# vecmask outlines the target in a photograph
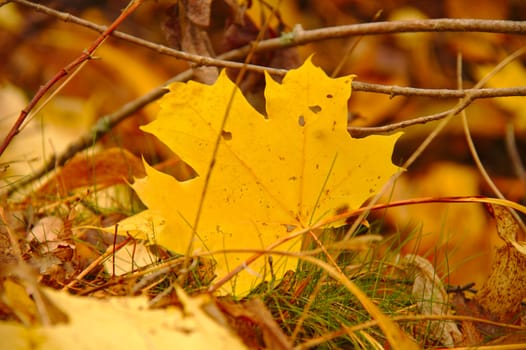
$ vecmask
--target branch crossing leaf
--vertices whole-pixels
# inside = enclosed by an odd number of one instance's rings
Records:
[[[331,79],[308,59],[301,68],[290,71],[279,84],[267,75],[265,95],[268,119],[261,115],[251,106],[223,70],[215,84],[209,86],[194,82],[171,84],[169,92],[161,99],[161,109],[156,119],[142,129],[155,135],[195,170],[198,176],[185,182],[181,182],[145,164],[147,176],[137,180],[132,186],[149,210],[120,223],[120,232],[131,231],[139,238],[144,238],[180,253],[186,252],[191,239],[199,203],[211,162],[215,162],[192,247],[194,251],[240,249],[263,249],[292,230],[304,228],[343,209],[357,208],[381,186],[398,168],[391,163],[392,148],[400,134],[353,139],[347,132],[347,101],[350,97],[352,76]],[[247,292],[256,284],[271,277],[269,267],[265,259],[258,259],[244,270],[222,291],[239,295]],[[217,263],[216,273],[220,276],[242,263],[250,254],[224,252],[213,255]],[[275,277],[280,278],[286,270],[296,268],[296,259],[274,256]],[[299,238],[283,245],[280,249],[298,252],[302,244]],[[222,137],[216,157],[212,159],[216,140],[218,135]],[[227,116],[225,127],[221,129],[222,121]]]

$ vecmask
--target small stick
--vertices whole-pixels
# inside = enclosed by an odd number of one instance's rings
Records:
[[[38,91],[27,106],[22,110],[14,125],[12,127],[0,147],[0,156],[2,155],[14,137],[18,134],[23,123],[31,111],[48,91],[59,81],[77,69],[81,65],[88,60],[92,59],[94,53],[111,34],[133,11],[137,9],[144,0],[132,0],[128,6],[124,9],[119,17],[95,40],[89,48],[81,53],[81,55],[59,71],[44,85],[40,87]]]
[[[61,290],[67,290],[72,288],[76,283],[81,281],[82,279],[105,259],[111,254],[115,254],[119,250],[134,239],[129,237],[119,244],[115,246],[111,245],[107,249],[102,255],[95,260],[78,275],[68,284]]]

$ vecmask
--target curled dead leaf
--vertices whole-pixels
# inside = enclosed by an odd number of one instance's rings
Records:
[[[512,215],[508,208],[496,205],[491,205],[490,209],[497,222],[497,230],[500,237],[507,244],[497,250],[490,275],[488,279],[479,292],[475,295],[474,300],[480,307],[490,314],[490,317],[500,321],[507,322],[516,319],[521,307],[521,303],[526,297],[526,247],[521,243],[516,240],[519,230],[519,226]]]
[[[443,285],[431,263],[426,259],[417,255],[409,254],[404,257],[403,261],[409,268],[414,269],[415,280],[413,285],[412,294],[416,301],[417,306],[420,312],[425,315],[447,315],[449,311],[448,296]],[[452,347],[462,339],[462,334],[454,321],[430,321],[431,338],[438,340],[443,346]]]

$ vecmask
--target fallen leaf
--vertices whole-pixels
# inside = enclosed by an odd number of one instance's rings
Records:
[[[149,231],[143,231],[151,241],[183,254],[192,242],[192,251],[216,251],[226,249],[263,249],[295,228],[305,228],[323,218],[336,214],[342,208],[357,208],[381,186],[398,168],[391,163],[391,155],[394,144],[400,134],[388,136],[373,136],[358,140],[350,137],[347,131],[347,100],[350,95],[352,75],[332,80],[309,60],[300,68],[289,72],[280,85],[267,76],[266,101],[268,120],[256,112],[248,103],[223,71],[215,84],[210,86],[193,82],[172,84],[161,102],[161,110],[156,120],[142,129],[154,134],[196,171],[197,177],[184,182],[179,182],[145,164],[147,177],[137,180],[132,186],[149,210],[141,215],[164,223],[163,227],[151,227]],[[222,292],[244,294],[270,275],[264,259],[259,259],[239,274]],[[250,255],[216,253],[217,274],[222,275],[242,263]],[[192,235],[201,196],[218,134],[222,136],[220,146],[214,160],[215,166],[207,188],[195,239]],[[296,268],[296,259],[275,256],[274,269],[278,279],[285,271]],[[140,218],[132,217],[119,224],[120,232],[126,231],[127,225],[144,228]],[[301,248],[301,237],[286,243],[279,249],[296,252]],[[227,113],[229,117],[222,130],[222,121]]]
[[[208,297],[191,298],[179,290],[178,295],[183,305],[184,311],[177,309],[149,310],[147,297],[112,298],[105,300],[74,296],[46,288],[44,292],[51,302],[67,312],[68,322],[46,327],[36,326],[28,327],[10,322],[0,322],[0,334],[3,349],[16,349],[21,350],[38,348],[43,350],[82,349],[116,349],[136,350],[145,349],[166,349],[175,347],[189,349],[247,349],[240,340],[228,329],[220,325],[201,308],[210,303]]]
[[[129,273],[146,266],[153,264],[157,259],[142,242],[133,242],[128,244],[114,253],[113,257],[104,261],[104,267],[107,273],[113,273],[114,270],[116,276],[120,276]],[[115,258],[115,266],[114,264],[114,260]]]
[[[239,335],[243,338],[246,344],[252,347],[262,346],[258,342],[258,333],[263,332],[263,339],[266,349],[292,349],[292,345],[290,341],[276,322],[264,302],[259,299],[251,299],[241,304],[225,301],[218,301],[218,307],[230,318],[230,322],[236,326],[232,327],[237,330]]]
[[[410,268],[414,270],[415,278],[413,285],[412,294],[419,310],[424,315],[447,315],[449,311],[448,296],[444,287],[431,263],[426,259],[418,255],[408,254],[403,259],[404,263]],[[443,345],[447,347],[452,347],[462,339],[462,334],[454,321],[430,321],[430,334],[431,338],[437,340]]]
[[[510,212],[506,207],[495,205],[489,205],[497,222],[497,232],[506,245],[497,250],[490,275],[487,280],[478,293],[474,296],[474,301],[490,314],[491,318],[505,322],[510,322],[516,319],[518,314],[521,309],[521,303],[526,297],[526,248],[523,242],[517,242],[516,238],[519,231],[519,226]]]
[[[66,195],[77,188],[96,185],[99,189],[105,187],[121,183],[132,180],[134,176],[144,176],[144,169],[141,161],[127,150],[119,148],[111,148],[95,154],[87,155],[83,153],[77,155],[71,160],[38,190],[37,194],[40,196],[45,196],[58,194],[62,196]]]
[[[64,222],[58,216],[48,216],[39,220],[29,232],[26,237],[27,241],[36,241],[38,252],[42,254],[56,250],[60,246],[67,246],[73,249],[76,247],[68,241],[64,231]]]
[[[204,0],[196,1],[182,0],[171,6],[167,10],[167,19],[163,25],[163,28],[168,41],[175,48],[183,51],[208,57],[214,56],[210,40],[205,30],[210,25],[211,0]],[[211,84],[217,79],[218,71],[216,67],[209,66],[193,67],[194,75],[198,81]]]

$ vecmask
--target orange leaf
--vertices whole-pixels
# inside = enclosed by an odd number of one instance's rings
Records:
[[[144,176],[145,172],[141,161],[135,156],[124,149],[116,148],[110,148],[94,155],[78,154],[70,161],[52,178],[38,190],[37,194],[41,196],[54,195],[58,194],[62,196],[78,188],[83,187],[96,185],[100,188],[102,188],[132,180],[135,176]]]

